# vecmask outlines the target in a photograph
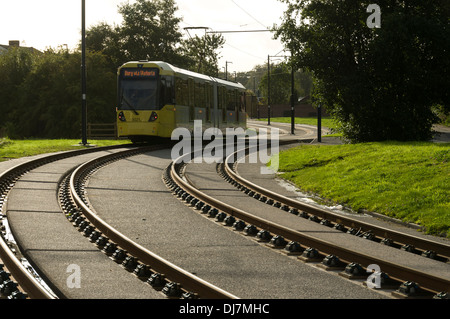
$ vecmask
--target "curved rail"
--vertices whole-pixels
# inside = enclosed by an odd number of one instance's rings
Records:
[[[237,297],[211,284],[200,278],[195,276],[170,262],[155,254],[122,234],[103,220],[93,211],[88,206],[77,192],[77,181],[81,179],[87,170],[96,165],[114,158],[118,156],[129,156],[136,154],[136,150],[131,150],[105,156],[85,163],[77,168],[70,177],[70,187],[72,198],[76,204],[89,221],[93,225],[102,233],[112,241],[144,264],[148,265],[153,269],[164,274],[169,279],[174,282],[180,283],[182,287],[189,291],[193,291],[202,297],[210,299],[237,299]],[[155,150],[155,147],[149,147],[138,150],[141,152]]]
[[[30,298],[35,299],[57,299],[57,297],[42,285],[40,281],[30,272],[18,258],[16,254],[12,252],[8,243],[4,237],[0,235],[0,257],[2,261],[18,283]],[[2,210],[5,199],[16,181],[25,173],[40,166],[56,161],[71,157],[89,153],[123,147],[123,145],[119,146],[111,146],[86,149],[63,152],[53,154],[26,162],[15,166],[7,170],[0,174],[0,187],[3,198],[0,204],[0,213]]]
[[[266,220],[224,203],[202,192],[183,179],[180,175],[180,171],[184,165],[190,158],[191,154],[186,154],[178,159],[167,168],[167,183],[169,188],[180,197],[184,198],[188,198],[187,194],[217,210],[222,211],[243,221],[274,234],[281,236],[293,242],[300,243],[305,247],[313,247],[327,256],[337,256],[340,261],[349,265],[356,264],[369,266],[375,264],[379,266],[386,273],[388,273],[390,278],[400,284],[412,281],[419,283],[424,290],[432,294],[437,294],[450,291],[450,281],[446,279],[441,278],[410,268],[401,266],[369,255],[344,248],[337,245],[308,235],[272,222]]]
[[[418,249],[422,250],[424,255],[429,256],[434,256],[435,259],[439,257],[444,261],[448,261],[450,257],[450,246],[440,243],[378,226],[362,222],[355,219],[334,213],[287,197],[269,190],[253,183],[247,180],[237,173],[233,168],[233,163],[230,161],[235,158],[236,152],[227,157],[224,164],[225,173],[232,179],[242,186],[255,192],[272,199],[286,209],[288,209],[288,207],[308,213],[335,224],[359,230],[360,233],[364,233],[386,239],[386,243],[392,245],[396,242],[403,247],[413,247],[414,250]]]

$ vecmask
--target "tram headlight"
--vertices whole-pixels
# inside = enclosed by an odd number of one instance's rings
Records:
[[[149,122],[151,122],[156,121],[158,118],[158,114],[156,112],[152,112],[151,117],[150,115]]]
[[[123,112],[120,112],[118,115],[118,119],[123,122],[127,121],[126,120],[126,119]]]

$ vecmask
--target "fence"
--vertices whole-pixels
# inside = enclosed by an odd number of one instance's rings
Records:
[[[310,104],[305,104],[301,103],[295,105],[295,117],[317,117],[317,108]],[[291,105],[285,104],[281,104],[279,105],[271,105],[271,117],[291,117]],[[254,105],[252,109],[250,110],[247,109],[249,117],[254,118],[267,118],[268,112],[268,105]],[[322,106],[322,116],[330,116],[323,107]]]
[[[87,133],[88,139],[117,139],[117,123],[100,124],[88,123],[87,126]]]

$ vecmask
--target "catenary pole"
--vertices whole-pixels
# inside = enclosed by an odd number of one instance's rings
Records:
[[[295,133],[295,79],[294,64],[292,61],[291,78],[291,134],[294,135]]]
[[[82,0],[82,45],[81,72],[82,104],[82,143],[85,147],[87,144],[87,114],[86,91],[86,54],[85,31],[85,0]]]
[[[270,103],[271,105],[270,96],[270,84],[271,86],[270,79],[270,55],[268,55],[268,90],[267,96],[268,106],[268,125],[271,125],[270,120],[271,122],[271,108]]]

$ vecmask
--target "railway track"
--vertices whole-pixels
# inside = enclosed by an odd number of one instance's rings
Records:
[[[265,219],[219,200],[198,189],[184,173],[193,155],[189,154],[170,165],[166,170],[164,177],[167,185],[176,196],[193,206],[197,211],[223,223],[225,227],[232,228],[246,236],[253,236],[263,243],[288,254],[298,255],[298,259],[305,262],[314,262],[328,270],[342,270],[341,276],[351,279],[367,278],[369,270],[375,271],[372,277],[374,281],[365,283],[370,286],[377,281],[378,288],[392,290],[391,295],[400,298],[447,298],[450,290],[450,280],[435,275],[362,252],[342,247],[335,243],[322,240],[301,232]],[[272,192],[241,177],[235,170],[236,154],[233,154],[224,159],[224,163],[217,165],[217,171],[227,182],[254,199],[268,204],[281,210],[322,224],[324,228],[329,227],[393,247],[431,258],[438,262],[447,263],[450,252],[449,246],[365,223],[345,216],[335,214]]]
[[[124,235],[102,220],[91,208],[83,190],[84,184],[90,174],[103,165],[121,158],[136,155],[136,151],[132,150],[95,159],[80,166],[65,181],[60,193],[61,199],[64,204],[64,210],[69,219],[91,242],[95,242],[96,246],[126,269],[133,272],[140,280],[145,280],[156,289],[161,289],[168,297],[179,298],[196,298],[200,297],[210,299],[237,299],[233,295],[195,276],[155,254]],[[140,149],[139,153],[156,149]]]
[[[265,203],[269,204],[296,215],[339,230],[354,235],[419,255],[446,263],[450,262],[450,246],[439,242],[429,240],[390,229],[385,227],[381,227],[328,211],[293,199],[279,194],[257,185],[239,175],[236,170],[237,162],[235,153],[226,158],[224,163],[218,164],[218,172],[225,180],[251,197],[259,200],[265,198]]]
[[[402,267],[365,254],[349,250],[266,220],[243,210],[237,209],[207,195],[193,186],[183,175],[186,164],[178,164],[174,161],[164,172],[162,178],[172,192],[199,212],[222,222],[225,227],[232,228],[246,236],[257,238],[258,242],[307,262],[316,262],[327,270],[342,270],[341,275],[351,279],[367,278],[367,266],[375,264],[385,271],[374,277],[376,282],[378,277],[383,285],[396,285],[396,290],[392,292],[396,297],[423,298],[446,298],[449,286],[449,281],[415,270]],[[91,175],[101,168],[116,161],[149,151],[156,148],[134,148],[122,151],[116,150],[105,156],[94,157],[70,168],[59,179],[57,196],[61,211],[67,220],[84,239],[114,262],[121,265],[125,272],[130,273],[156,290],[163,293],[166,298],[207,298],[234,299],[238,297],[203,280],[160,257],[124,235],[101,219],[90,204],[85,185]],[[25,266],[20,251],[20,247],[12,245],[7,239],[6,232],[2,232],[0,255],[5,267],[17,281],[17,290],[3,298],[24,298],[53,299],[62,297],[44,286],[41,279],[30,271],[30,267]],[[218,165],[217,170],[221,176],[240,190],[258,201],[265,196],[267,203],[272,203],[282,211],[290,211],[292,215],[305,216],[302,212],[306,213],[311,217],[314,212],[321,222],[325,218],[324,214],[306,206],[297,206],[276,194],[271,193],[243,179],[234,169],[228,157],[223,165]],[[48,158],[42,161],[20,165],[4,173],[0,177],[2,188],[2,207],[7,201],[7,196],[18,180],[37,167],[72,156],[82,154],[73,152]],[[427,246],[414,242],[415,246],[424,251],[433,250],[438,260],[444,261],[448,254],[444,247],[439,248]],[[347,221],[333,220],[331,215],[325,215],[327,220],[337,225],[344,225]],[[396,245],[412,242],[408,240],[396,241]],[[356,225],[351,223],[344,226],[349,229]],[[367,231],[364,227],[365,232],[376,232],[373,228]],[[82,153],[94,153],[94,149]],[[362,232],[362,225],[358,225]]]
[[[56,161],[97,151],[93,149],[86,149],[88,150],[73,151],[55,154],[32,160],[13,167],[0,174],[0,191],[1,195],[0,208],[0,220],[2,227],[0,242],[0,255],[2,276],[1,279],[1,293],[3,298],[16,299],[32,298],[35,299],[53,299],[57,298],[53,291],[47,287],[40,276],[35,271],[20,251],[20,250],[11,234],[5,208],[8,200],[8,196],[12,189],[20,178],[29,172],[36,168]],[[112,149],[115,147],[102,148],[105,149]]]
[[[168,298],[209,298],[236,299],[236,297],[187,272],[146,249],[128,238],[110,226],[97,216],[90,206],[84,192],[84,183],[94,171],[109,163],[138,154],[168,147],[167,143],[161,146],[133,147],[123,150],[118,147],[69,152],[50,156],[19,165],[3,173],[0,177],[0,183],[2,187],[2,206],[7,203],[9,194],[19,180],[35,169],[47,164],[69,158],[96,152],[107,151],[115,148],[119,150],[89,160],[70,169],[59,178],[57,196],[61,209],[68,221],[80,232],[79,236],[83,236],[116,263],[120,264],[125,272],[133,273],[137,281],[146,282],[150,288],[163,293]],[[26,264],[33,264],[33,260],[25,258],[20,248],[7,233],[12,233],[4,231],[0,240],[2,267],[1,271],[5,270],[1,285],[3,298],[16,299],[22,298],[47,299],[68,298],[53,283],[45,281],[46,276],[39,275],[41,269],[37,266],[27,268]],[[7,224],[8,216],[2,212],[3,224]],[[9,289],[2,289],[8,285]]]

